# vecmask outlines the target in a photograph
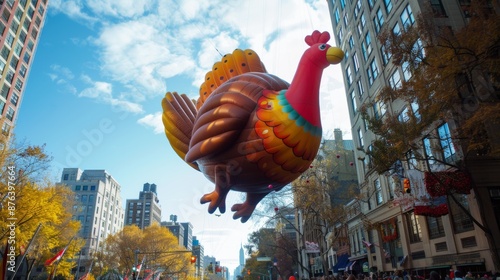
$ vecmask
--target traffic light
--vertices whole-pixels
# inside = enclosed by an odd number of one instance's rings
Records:
[[[191,265],[192,264],[196,263],[196,256],[191,256],[190,263],[191,261]]]
[[[403,191],[406,193],[411,193],[411,189],[410,180],[408,178],[404,178],[403,181]]]

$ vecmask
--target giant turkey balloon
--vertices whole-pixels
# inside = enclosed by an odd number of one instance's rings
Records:
[[[318,152],[322,135],[320,115],[319,90],[323,70],[331,64],[339,64],[345,54],[338,48],[326,44],[330,38],[330,33],[315,31],[310,35],[305,37],[305,41],[309,47],[302,56],[291,84],[267,72],[258,55],[252,50],[236,50],[231,54],[227,54],[206,74],[204,83],[200,86],[200,96],[197,101],[193,101],[184,94],[173,92],[167,92],[162,102],[163,112],[162,119],[167,137],[172,147],[181,158],[195,169],[203,173],[215,186],[215,190],[202,196],[200,203],[209,203],[207,212],[212,213],[218,209],[223,214],[226,209],[225,200],[229,190],[246,192],[246,199],[243,203],[233,205],[230,210],[234,212],[233,218],[246,222],[250,217],[258,203],[270,192],[278,191],[298,177],[308,168]]]

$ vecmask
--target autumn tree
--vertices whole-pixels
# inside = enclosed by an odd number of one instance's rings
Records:
[[[19,144],[12,144],[9,149],[1,150],[2,172],[0,179],[1,207],[0,212],[0,245],[9,244],[15,248],[15,253],[20,261],[23,251],[29,249],[23,257],[36,265],[41,265],[48,259],[52,257],[59,251],[67,246],[67,250],[62,259],[58,264],[57,274],[66,277],[70,277],[74,256],[81,248],[81,242],[75,237],[80,227],[79,222],[72,220],[71,209],[74,198],[72,191],[64,187],[56,185],[45,179],[50,161],[50,157],[46,154],[44,146],[37,146],[29,145],[25,143]],[[26,275],[27,271],[19,271],[17,275]],[[36,237],[34,234],[40,225],[40,229]],[[31,240],[31,247],[27,248]],[[47,267],[49,271],[54,267]]]
[[[415,25],[405,25],[405,30],[397,34],[387,28],[378,37],[392,64],[403,68],[406,77],[399,82],[393,82],[380,91],[378,99],[366,104],[360,110],[370,130],[378,137],[365,152],[370,161],[371,166],[380,174],[388,173],[397,173],[402,161],[409,168],[425,171],[436,185],[444,186],[444,193],[460,207],[489,237],[491,243],[492,238],[490,230],[474,218],[470,213],[458,200],[456,185],[470,182],[469,189],[475,185],[467,179],[468,163],[471,159],[499,158],[500,154],[500,71],[500,18],[497,13],[499,6],[491,1],[479,0],[463,6],[464,12],[467,17],[462,27],[454,29],[437,24],[430,8],[417,16]],[[382,116],[373,114],[370,109],[380,101],[388,111]],[[441,133],[435,128],[443,124],[450,124],[450,130]],[[440,166],[440,170],[453,171],[439,174],[431,166]],[[494,253],[496,266],[499,267],[498,254]],[[398,111],[393,106],[408,108],[408,110]],[[451,151],[456,151],[458,155],[451,155]]]
[[[118,233],[108,236],[104,244],[102,255],[102,262],[105,269],[109,270],[111,269],[130,274],[133,267],[144,260],[143,268],[154,271],[163,271],[161,275],[172,277],[179,277],[183,279],[188,279],[194,272],[194,267],[190,262],[191,252],[179,245],[177,239],[168,229],[157,224],[153,224],[143,230],[139,229],[136,225],[126,226]]]
[[[327,256],[332,247],[328,245],[334,243],[337,236],[331,233],[333,229],[346,224],[347,218],[345,211],[345,204],[357,197],[358,193],[357,179],[355,179],[355,172],[352,151],[328,147],[328,145],[324,144],[310,169],[303,173],[300,178],[296,180],[292,183],[294,194],[294,203],[296,208],[301,212],[305,230],[301,237],[303,245],[307,242],[313,242],[319,244],[319,252],[311,254],[310,258],[314,255],[321,260],[321,269],[325,275],[328,271],[328,266]]]

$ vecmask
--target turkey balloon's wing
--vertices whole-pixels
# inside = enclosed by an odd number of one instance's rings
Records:
[[[193,134],[191,138],[189,151],[184,159],[188,162],[193,162],[201,158],[216,154],[226,150],[231,146],[235,144],[256,106],[255,101],[244,95],[236,91],[230,91],[214,95],[207,99],[199,111],[193,130]]]
[[[195,120],[196,112],[197,111],[193,102],[184,94],[180,95],[175,92],[167,92],[162,102],[163,113],[162,116],[162,121],[164,125],[166,136],[174,150],[181,159],[185,160],[185,156],[189,148],[189,142],[191,138],[193,125]],[[199,170],[198,165],[188,162],[194,169]]]

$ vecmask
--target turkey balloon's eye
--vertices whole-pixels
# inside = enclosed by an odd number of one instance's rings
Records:
[[[326,49],[326,44],[322,44],[318,46],[319,50],[323,51],[324,50]]]

